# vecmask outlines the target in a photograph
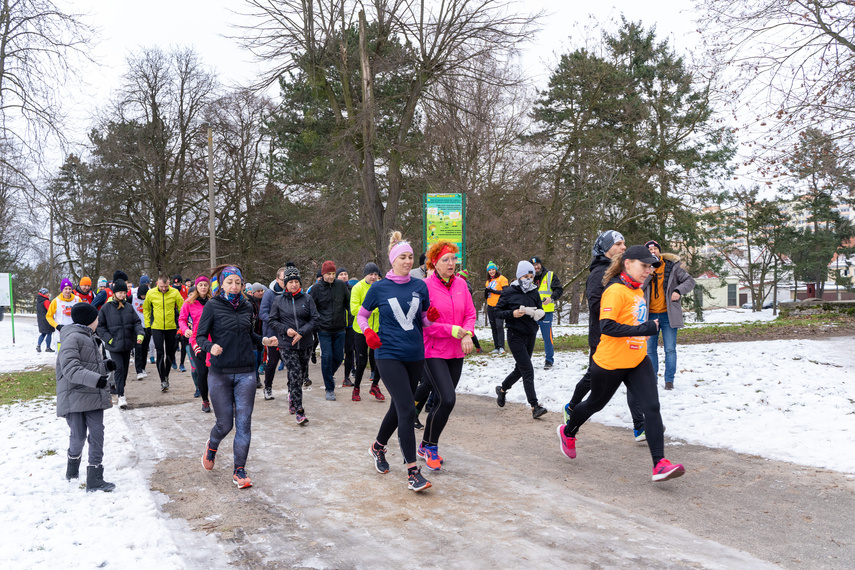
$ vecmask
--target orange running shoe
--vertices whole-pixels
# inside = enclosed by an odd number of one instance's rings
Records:
[[[244,467],[238,467],[234,472],[233,481],[238,488],[242,489],[247,488],[252,486],[251,480],[246,472]]]
[[[215,457],[218,450],[210,448],[210,440],[208,440],[206,444],[206,451],[201,458],[201,462],[204,468],[209,471],[213,469],[215,462]]]

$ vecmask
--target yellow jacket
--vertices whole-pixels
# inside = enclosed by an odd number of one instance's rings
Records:
[[[177,289],[170,287],[167,293],[161,293],[155,286],[147,292],[143,305],[144,327],[159,330],[178,330],[176,311],[180,311],[183,304],[183,299]]]
[[[73,305],[82,302],[79,297],[72,293],[71,297],[67,299],[63,298],[61,294],[52,300],[46,314],[46,318],[52,327],[57,328],[58,325],[66,325],[72,323],[70,310]],[[57,312],[59,309],[59,315]]]
[[[350,299],[350,311],[353,316],[357,316],[366,296],[368,291],[371,286],[363,279],[352,287]],[[370,328],[378,333],[379,325],[379,309],[374,309],[368,319]],[[355,332],[359,334],[363,334],[362,330],[359,326],[356,319],[354,319],[352,327]]]

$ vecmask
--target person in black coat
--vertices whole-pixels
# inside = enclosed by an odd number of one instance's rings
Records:
[[[523,260],[518,263],[516,274],[518,279],[502,290],[500,298],[496,306],[496,317],[504,319],[508,333],[508,346],[515,360],[515,368],[496,389],[497,403],[500,407],[504,406],[507,391],[522,377],[527,399],[531,407],[534,420],[544,415],[547,410],[539,405],[534,386],[534,371],[531,359],[539,326],[537,322],[545,316],[540,296],[534,281],[534,267],[530,262]]]
[[[565,424],[573,410],[591,390],[591,378],[590,374],[593,358],[600,341],[600,301],[606,286],[601,282],[605,273],[615,256],[623,253],[626,249],[625,238],[615,230],[607,230],[598,236],[592,249],[592,258],[589,269],[590,273],[586,283],[586,294],[589,310],[589,329],[588,333],[589,353],[589,365],[585,373],[576,386],[570,401],[564,406]],[[640,442],[646,440],[646,435],[644,431],[644,418],[640,406],[630,391],[627,391],[627,402],[633,421],[635,439]]]
[[[210,279],[220,285],[216,296],[206,303],[201,315],[196,333],[196,342],[200,350],[210,353],[209,382],[210,400],[216,416],[216,422],[210,433],[210,437],[202,460],[203,468],[213,470],[217,450],[224,437],[235,427],[236,431],[233,444],[234,458],[233,482],[240,488],[252,487],[252,483],[245,469],[251,438],[251,419],[256,389],[255,350],[263,345],[274,346],[278,344],[275,337],[263,338],[254,331],[253,308],[241,293],[243,278],[239,266],[225,265],[214,269]]]
[[[110,354],[110,358],[117,363],[114,376],[119,408],[124,409],[127,405],[125,394],[125,389],[131,352],[135,345],[143,344],[144,336],[144,328],[131,303],[126,301],[128,290],[125,281],[120,279],[113,284],[113,298],[102,306],[96,333],[104,342],[104,346]]]
[[[308,368],[313,345],[313,334],[318,325],[319,316],[312,297],[300,291],[302,286],[299,273],[296,267],[286,267],[284,276],[285,290],[283,294],[275,298],[267,322],[277,336],[280,356],[287,369],[289,390],[289,412],[296,415],[297,424],[307,423],[302,401],[302,389],[304,380],[308,377]],[[268,394],[269,389],[265,387],[265,399],[272,399],[272,393]]]
[[[347,326],[347,315],[349,314],[350,292],[347,284],[343,281],[336,279],[336,265],[331,261],[325,261],[322,265],[322,279],[313,285],[309,294],[315,303],[319,316],[318,336],[321,349],[321,365],[327,400],[335,400],[335,374],[344,359],[345,330]]]
[[[51,348],[52,335],[55,330],[53,326],[47,321],[46,315],[51,302],[49,290],[46,288],[42,288],[37,293],[35,299],[35,304],[37,315],[38,328],[40,335],[37,342],[37,352],[41,352],[41,347],[42,341],[45,341],[46,347],[45,352],[52,353],[55,351]]]

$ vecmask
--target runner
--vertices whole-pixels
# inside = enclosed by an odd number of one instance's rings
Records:
[[[275,332],[269,327],[269,314],[275,300],[283,294],[285,285],[284,280],[284,273],[288,267],[294,266],[289,261],[286,266],[280,267],[277,271],[275,280],[271,283],[269,288],[265,292],[259,307],[259,318],[262,322],[262,332],[263,336],[275,336]],[[281,362],[279,349],[273,350],[267,349],[267,361],[264,371],[264,390],[265,400],[273,400],[272,385],[277,368],[277,363],[281,363],[278,369],[282,371],[285,362]]]
[[[350,301],[350,292],[347,284],[343,281],[336,279],[336,267],[334,262],[327,260],[321,266],[322,279],[313,285],[310,292],[319,315],[318,339],[321,347],[321,364],[325,389],[325,399],[329,401],[335,401],[335,374],[344,359],[344,346],[346,334],[347,318]]]
[[[504,321],[500,318],[496,317],[496,305],[500,297],[500,292],[509,284],[507,278],[500,273],[498,267],[495,262],[490,261],[487,266],[488,279],[485,284],[485,299],[487,303],[487,316],[492,332],[494,347],[492,354],[500,355],[505,353]]]
[[[145,321],[145,328],[151,328],[151,336],[154,341],[156,353],[156,364],[161,383],[161,391],[166,392],[169,388],[169,375],[176,349],[177,333],[176,315],[183,305],[183,299],[178,291],[170,286],[169,277],[165,275],[159,275],[156,289],[148,291],[143,306]]]
[[[464,356],[473,350],[473,333],[476,317],[476,311],[466,281],[454,274],[458,249],[453,243],[443,240],[433,243],[427,253],[427,268],[434,271],[425,281],[430,297],[431,307],[439,311],[441,317],[424,330],[425,364],[424,372],[432,388],[435,401],[427,416],[422,441],[416,453],[425,460],[428,468],[435,471],[440,469],[443,461],[438,452],[438,442],[456,402],[456,388],[462,372]]]
[[[385,397],[379,388],[380,374],[375,359],[375,350],[369,347],[357,319],[354,319],[353,325],[354,335],[354,340],[357,356],[352,397],[352,401],[361,401],[360,387],[367,364],[370,363],[372,374],[372,383],[369,394],[374,396],[377,401],[384,401]],[[368,262],[364,267],[364,278],[355,285],[351,292],[350,310],[352,315],[356,317],[368,291],[373,284],[380,280],[380,269],[374,262]],[[368,320],[370,328],[376,332],[379,328],[379,311],[375,309]]]
[[[275,298],[268,320],[269,326],[276,333],[280,355],[287,368],[289,392],[289,412],[295,415],[298,424],[303,425],[308,421],[306,417],[302,399],[303,382],[308,373],[308,368],[313,342],[313,332],[318,325],[319,317],[312,297],[302,292],[302,285],[299,272],[296,267],[286,267],[283,279],[285,283],[285,293]]]
[[[423,477],[417,464],[415,431],[413,425],[415,417],[414,393],[424,370],[424,349],[423,328],[439,318],[439,311],[429,305],[429,294],[424,281],[410,277],[413,260],[413,250],[409,243],[402,240],[401,233],[396,231],[390,236],[389,259],[392,266],[385,279],[373,284],[368,291],[357,318],[369,346],[375,349],[377,362],[392,402],[381,423],[376,440],[370,449],[377,472],[389,473],[389,465],[386,459],[386,445],[396,430],[404,459],[408,469],[408,488],[418,492],[428,488],[432,485]],[[379,308],[379,335],[370,328],[368,319],[375,308]]]
[[[241,292],[243,280],[241,269],[232,265],[222,265],[212,271],[211,278],[219,284],[218,294],[205,305],[197,328],[195,340],[202,350],[211,354],[209,377],[210,393],[216,418],[202,460],[203,468],[213,470],[217,450],[223,438],[235,427],[236,431],[233,444],[234,456],[233,482],[241,489],[253,486],[245,469],[251,438],[251,419],[256,388],[255,383],[255,359],[254,348],[261,345],[276,346],[276,338],[260,338],[252,329],[252,308]]]
[[[149,284],[142,284],[132,292],[132,304],[136,314],[140,320],[144,328],[144,339],[142,344],[134,347],[135,368],[137,376],[137,380],[141,380],[147,377],[146,367],[149,351],[149,346],[151,342],[151,329],[145,327],[145,320],[143,310],[144,302],[149,289]]]
[[[195,289],[189,295],[181,310],[178,323],[179,327],[178,331],[181,336],[188,339],[191,351],[192,365],[195,369],[197,390],[202,400],[201,410],[206,413],[211,412],[208,380],[209,370],[207,361],[210,357],[201,348],[195,340],[199,323],[204,307],[212,297],[209,277],[205,275],[199,275],[195,281]]]
[[[94,298],[94,294],[91,288],[92,284],[91,279],[87,276],[83,276],[80,280],[74,292],[77,297],[82,301],[92,305]]]
[[[624,254],[615,256],[603,279],[606,288],[602,296],[600,306],[600,320],[601,338],[591,366],[591,395],[573,409],[568,422],[557,429],[562,453],[569,458],[576,458],[576,435],[579,429],[592,415],[605,407],[621,383],[633,392],[644,414],[647,443],[653,460],[652,481],[657,482],[681,476],[685,471],[682,465],[670,463],[664,456],[664,438],[656,380],[651,361],[646,352],[647,337],[657,333],[659,321],[647,321],[647,307],[641,287],[644,281],[661,262],[643,246],[631,246]]]
[[[127,407],[125,388],[129,367],[131,350],[142,343],[145,337],[143,327],[131,303],[127,303],[127,287],[126,282],[120,279],[114,282],[112,298],[106,303],[102,307],[96,332],[104,342],[104,346],[109,353],[109,357],[115,362],[114,381],[118,398],[118,405],[121,410]]]
[[[538,321],[544,317],[541,301],[541,297],[533,280],[535,270],[530,262],[523,260],[518,263],[516,272],[517,280],[504,289],[496,307],[497,316],[505,320],[508,332],[508,346],[515,360],[515,367],[502,383],[496,389],[498,407],[504,407],[507,392],[521,377],[528,402],[531,405],[533,420],[542,416],[548,411],[538,403],[534,383],[534,370],[531,360],[538,329]]]
[[[72,307],[82,301],[73,292],[73,286],[72,281],[66,278],[61,281],[60,290],[60,294],[52,300],[45,317],[49,324],[59,332],[65,325],[72,324],[71,311]]]
[[[353,329],[354,317],[348,309],[346,315],[345,339],[344,344],[344,377],[342,387],[353,387],[353,383],[352,376],[354,372],[355,364],[355,334]],[[336,269],[336,279],[344,281],[352,296],[352,291],[353,285],[350,284],[348,271],[342,267]]]

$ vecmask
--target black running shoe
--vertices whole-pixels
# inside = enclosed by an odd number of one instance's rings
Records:
[[[414,424],[414,428],[419,430],[424,429],[424,425],[422,424],[417,416],[415,419]]]
[[[497,405],[500,407],[504,407],[505,404],[506,392],[502,390],[502,386],[496,386],[495,390],[497,394]]]
[[[547,409],[539,405],[537,405],[532,408],[532,413],[533,419],[537,419],[546,414],[547,413]]]
[[[308,387],[312,385],[312,381],[309,379],[305,379],[303,383],[303,387]]]
[[[376,442],[370,448],[372,456],[374,459],[376,469],[379,473],[384,474],[389,472],[389,465],[386,459],[385,454],[388,449],[384,446],[379,446]]]
[[[168,391],[169,387],[169,383],[168,380],[165,380],[161,382],[161,388],[162,392],[164,392]]]
[[[417,492],[424,490],[432,486],[430,482],[422,476],[419,466],[408,470],[408,488]]]

